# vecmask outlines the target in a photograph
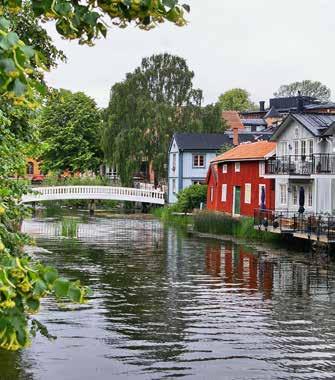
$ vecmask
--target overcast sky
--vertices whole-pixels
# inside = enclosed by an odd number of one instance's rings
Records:
[[[130,72],[141,63],[141,58],[156,53],[166,52],[179,55],[186,59],[189,66],[195,73],[195,86],[203,90],[205,103],[215,102],[221,93],[233,87],[247,88],[253,101],[268,100],[280,85],[303,79],[319,80],[330,87],[335,95],[334,41],[335,29],[335,0],[181,0],[191,5],[191,12],[188,16],[189,24],[182,29],[165,23],[149,33],[133,27],[121,30],[111,28],[107,40],[100,40],[91,48],[63,41],[52,31],[56,45],[66,53],[69,62],[61,64],[47,76],[49,84],[57,88],[65,88],[75,91],[83,91],[95,99],[100,107],[105,107],[108,103],[110,87],[116,82],[123,80],[126,72]]]

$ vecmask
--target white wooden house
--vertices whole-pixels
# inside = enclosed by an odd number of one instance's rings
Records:
[[[276,210],[297,212],[299,208],[299,193],[302,186],[305,194],[305,207],[306,212],[329,215],[335,215],[335,115],[305,113],[297,112],[288,115],[272,136],[271,140],[277,142],[276,158],[269,161],[266,170],[266,177],[275,179],[276,198],[275,203]]]

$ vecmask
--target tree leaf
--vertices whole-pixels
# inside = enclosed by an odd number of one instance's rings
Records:
[[[71,285],[68,291],[68,294],[67,294],[70,300],[74,302],[79,303],[81,300],[81,291],[78,287],[72,286]]]
[[[13,88],[12,89],[16,96],[18,97],[24,94],[26,90],[27,86],[23,83],[21,81],[18,77],[17,79],[15,79]]]
[[[70,283],[69,281],[65,279],[59,278],[54,282],[54,286],[53,287],[56,297],[59,298],[66,297],[68,293],[69,289]]]

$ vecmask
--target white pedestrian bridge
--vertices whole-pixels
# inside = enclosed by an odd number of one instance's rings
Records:
[[[31,188],[32,192],[24,195],[21,200],[21,203],[28,203],[44,201],[69,200],[79,200],[83,199],[90,200],[107,200],[128,201],[164,205],[165,201],[164,196],[164,192],[156,190],[151,190],[131,188],[106,186],[52,186],[50,187],[37,187]]]

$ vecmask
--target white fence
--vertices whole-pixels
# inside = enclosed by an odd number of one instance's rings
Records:
[[[165,202],[164,197],[164,192],[153,190],[138,189],[121,187],[101,186],[53,186],[51,187],[40,187],[32,188],[32,193],[27,194],[22,197],[21,203],[57,200],[77,200],[81,199],[96,200],[114,200],[139,202],[164,205]]]

